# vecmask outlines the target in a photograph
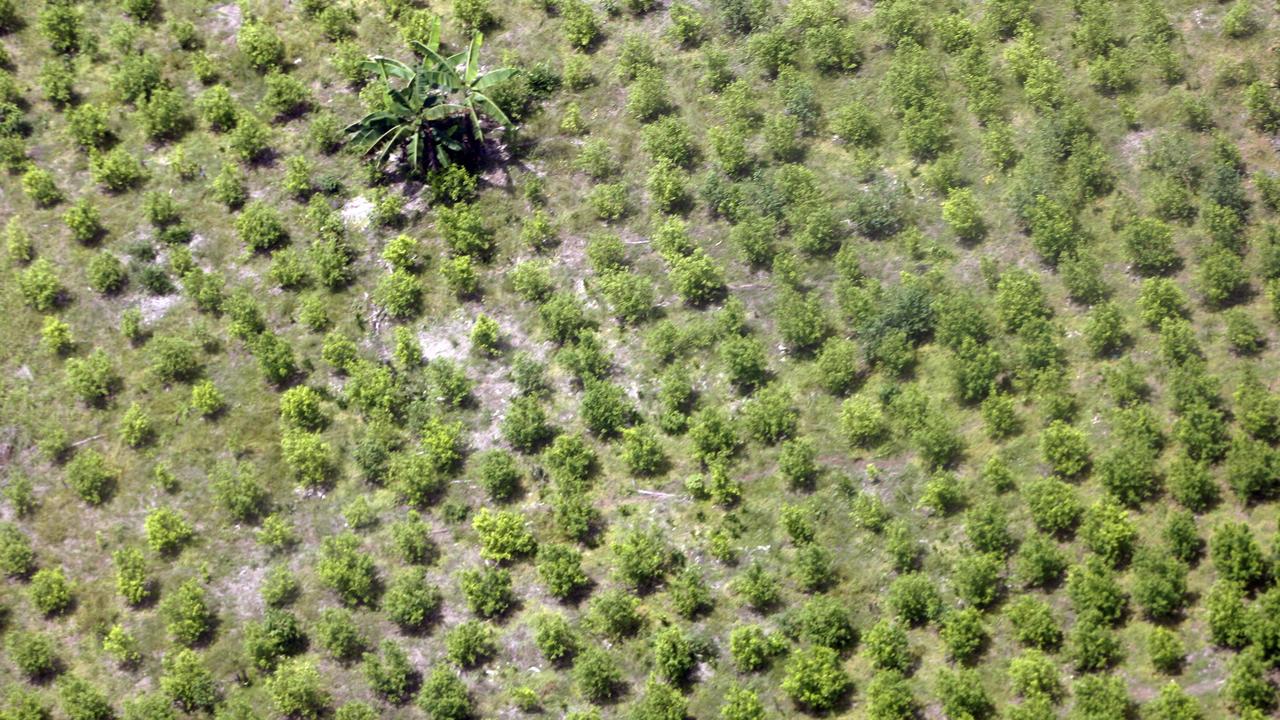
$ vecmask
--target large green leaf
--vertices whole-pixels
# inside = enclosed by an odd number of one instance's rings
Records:
[[[514,68],[502,68],[490,71],[478,77],[470,86],[473,90],[483,90],[516,76],[520,71]]]
[[[416,69],[390,58],[370,57],[364,66],[378,75],[383,85],[384,107],[347,126],[350,143],[366,154],[375,154],[378,163],[386,163],[397,150],[404,149],[404,159],[416,172],[430,157],[441,166],[452,163],[450,154],[464,151],[457,134],[469,129],[476,139],[483,139],[481,116],[485,116],[504,126],[512,126],[510,118],[482,91],[514,76],[518,70],[503,67],[482,74],[479,54],[485,38],[479,33],[474,34],[466,50],[446,57],[439,53],[438,24],[426,42],[415,41],[410,45],[422,59]]]
[[[483,34],[478,32],[473,34],[470,44],[466,62],[464,79],[468,87],[474,83],[479,72],[479,52],[483,42]]]

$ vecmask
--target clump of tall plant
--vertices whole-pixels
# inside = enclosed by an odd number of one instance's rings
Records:
[[[475,32],[466,50],[447,57],[440,54],[440,28],[437,20],[425,42],[415,40],[409,44],[421,60],[414,66],[382,56],[369,57],[363,64],[365,70],[376,77],[384,91],[380,106],[346,128],[350,144],[382,166],[401,152],[400,159],[415,173],[449,166],[476,156],[486,122],[509,128],[513,125],[506,113],[485,93],[517,74],[518,69],[504,68],[482,71],[479,57],[484,35]]]

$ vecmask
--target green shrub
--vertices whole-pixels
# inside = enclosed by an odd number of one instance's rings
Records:
[[[1126,226],[1122,234],[1129,260],[1136,271],[1143,275],[1162,275],[1177,268],[1181,262],[1173,243],[1171,227],[1153,218],[1137,218]]]
[[[478,621],[464,621],[451,629],[445,637],[446,653],[450,661],[465,669],[477,667],[491,659],[497,649],[492,626]]]
[[[52,355],[60,357],[68,355],[76,346],[71,334],[70,326],[63,321],[53,316],[47,316],[42,325],[40,335],[40,345]]]
[[[123,56],[115,67],[115,71],[110,83],[126,102],[139,106],[145,102],[151,93],[164,86],[159,59],[154,55],[144,52],[136,52],[130,51]]]
[[[167,87],[161,86],[154,89],[146,99],[140,102],[139,107],[143,128],[149,138],[158,141],[173,140],[181,138],[191,126],[192,120],[188,110],[190,102],[183,92]]]
[[[826,596],[816,596],[807,601],[794,615],[795,627],[802,639],[809,643],[842,651],[850,648],[857,642],[857,633],[850,613],[842,604]],[[761,637],[759,639],[764,642],[764,649],[771,655],[779,652],[778,639]],[[807,546],[814,549],[818,546]]]
[[[1198,284],[1207,303],[1214,306],[1222,306],[1237,298],[1247,290],[1248,278],[1239,256],[1233,252],[1224,248],[1218,248],[1211,251],[1201,260],[1197,275]]]
[[[273,29],[260,20],[252,18],[240,25],[236,38],[237,46],[252,67],[261,73],[281,66],[285,58],[285,47],[283,42]]]
[[[206,379],[193,384],[191,395],[191,406],[202,416],[206,418],[212,418],[217,416],[226,408],[227,402],[220,390],[211,381]]]
[[[1249,527],[1242,523],[1227,522],[1216,528],[1210,542],[1210,556],[1219,575],[1227,580],[1248,587],[1258,584],[1268,575],[1268,569],[1259,546]]]
[[[572,674],[575,685],[584,698],[593,703],[605,702],[615,697],[623,687],[623,675],[616,659],[606,651],[597,647],[590,647],[578,655],[574,663]]]
[[[71,720],[109,720],[114,717],[114,711],[107,696],[95,686],[79,677],[68,675],[60,679],[57,685],[59,699],[64,715]]]
[[[276,209],[258,200],[249,203],[235,219],[236,230],[240,240],[253,252],[266,252],[277,248],[289,240],[283,217]]]
[[[652,643],[654,664],[657,675],[667,682],[677,685],[683,684],[697,664],[697,651],[694,640],[683,630],[675,626],[670,626],[657,632],[653,637]]]
[[[197,654],[189,648],[183,648],[175,653],[167,654],[163,660],[163,674],[160,679],[161,691],[170,701],[186,712],[211,711],[220,700],[218,687],[212,674]]]
[[[982,216],[981,210],[976,201],[971,190],[964,188],[952,188],[949,192],[947,198],[942,204],[942,216],[945,221],[960,240],[971,243],[980,241],[986,233],[986,224]]]
[[[795,652],[787,665],[786,673],[781,686],[783,690],[798,706],[813,712],[825,712],[835,707],[852,688],[853,683],[841,665],[838,654],[833,649],[822,647],[808,647]]]
[[[1083,720],[1101,720],[1108,718],[1121,717],[1133,713],[1133,702],[1129,699],[1124,682],[1117,677],[1098,675],[1086,675],[1076,684],[1075,691],[1076,700],[1071,714]]]
[[[1003,562],[1000,556],[988,553],[979,553],[965,556],[957,561],[953,571],[953,579],[957,595],[968,604],[980,608],[984,608],[992,604],[998,597],[1003,586],[1000,575]]]
[[[377,569],[371,557],[360,551],[360,539],[352,533],[346,532],[323,539],[316,565],[316,573],[323,584],[338,594],[339,598],[347,605],[373,605],[381,587]]]
[[[420,679],[419,673],[413,666],[404,649],[393,640],[387,639],[381,643],[376,653],[372,652],[366,653],[362,665],[363,673],[370,686],[378,695],[394,705],[400,705],[411,699]]]
[[[867,717],[871,720],[907,720],[917,716],[919,709],[918,705],[912,694],[906,679],[902,674],[896,671],[882,671],[873,676],[867,687],[866,693],[867,701]]]
[[[1050,316],[1051,312],[1044,295],[1043,289],[1037,276],[1025,270],[1013,269],[1002,274],[997,285],[995,298],[996,314],[1008,330],[1016,332],[1033,320]]]
[[[109,629],[103,639],[103,650],[113,657],[122,667],[131,668],[136,667],[141,661],[142,657],[136,638],[120,625],[116,624]]]
[[[731,657],[739,670],[745,672],[755,672],[767,668],[775,657],[784,652],[786,647],[785,641],[776,635],[767,634],[759,625],[740,625],[731,631],[729,637],[729,649]]]
[[[228,141],[228,146],[234,156],[244,163],[253,163],[262,159],[269,149],[272,138],[270,128],[256,116],[248,112],[240,112],[235,125],[229,134]]]
[[[557,8],[563,21],[562,31],[565,37],[574,48],[585,50],[594,45],[600,34],[600,22],[590,4],[582,0],[565,0],[557,3]]]
[[[1055,474],[1069,478],[1079,476],[1090,464],[1088,442],[1083,432],[1060,421],[1054,421],[1041,435],[1041,453],[1044,459],[1051,467]]]
[[[61,202],[65,196],[57,186],[52,174],[48,171],[32,165],[22,175],[21,182],[24,193],[38,207],[51,207]]]
[[[597,184],[587,196],[587,201],[599,219],[605,221],[616,221],[626,216],[630,211],[629,192],[625,184],[619,183]]]
[[[584,424],[595,435],[608,438],[617,435],[623,427],[631,422],[635,415],[635,410],[622,387],[606,381],[592,381],[587,383],[580,408],[580,413]]]
[[[7,639],[7,650],[10,658],[21,674],[31,681],[38,682],[60,673],[62,669],[62,662],[58,655],[58,647],[52,638],[43,633],[23,631],[10,634]]]
[[[267,74],[264,80],[266,92],[261,102],[261,108],[268,116],[283,118],[292,117],[304,113],[311,103],[310,92],[304,84],[292,75],[284,74],[276,69]]]
[[[387,242],[387,246],[383,247],[383,260],[387,260],[394,268],[412,273],[420,269],[425,260],[416,237],[402,233]]]
[[[1050,607],[1043,601],[1028,595],[1017,598],[1007,607],[1005,612],[1013,626],[1015,638],[1022,645],[1041,650],[1052,651],[1062,643],[1063,633]]]
[[[160,614],[173,641],[181,645],[190,647],[206,639],[214,627],[215,615],[210,605],[205,589],[196,580],[187,580],[163,596],[160,603]]]
[[[155,551],[163,555],[168,554],[174,554],[188,544],[194,536],[193,529],[182,517],[172,510],[165,508],[159,508],[149,513],[145,519],[144,524],[148,545]]]
[[[888,589],[887,601],[889,606],[900,619],[912,625],[920,625],[937,618],[941,610],[941,600],[936,587],[928,577],[918,573],[910,573],[898,576]]]
[[[675,560],[674,552],[659,532],[655,529],[643,530],[637,528],[617,533],[609,545],[615,559],[615,569],[621,579],[633,587],[641,590],[655,586],[663,580]]]
[[[1050,658],[1041,651],[1030,649],[1013,658],[1009,665],[1008,676],[1011,688],[1016,694],[1025,699],[1034,700],[1042,698],[1056,703],[1063,695],[1064,689],[1059,671]]]
[[[319,392],[305,385],[299,385],[285,391],[280,397],[280,416],[283,423],[290,427],[314,432],[323,430],[329,424],[329,417],[321,405],[322,397]]]
[[[652,122],[672,110],[670,90],[661,70],[657,68],[644,68],[638,72],[628,88],[625,107],[628,114],[637,121],[644,123]]]
[[[1165,674],[1176,674],[1184,663],[1186,652],[1185,647],[1176,632],[1164,627],[1154,627],[1148,635],[1147,640],[1147,650],[1153,667],[1159,672]]]
[[[472,702],[465,683],[451,670],[443,666],[437,666],[426,678],[418,695],[417,704],[431,720],[464,720],[472,716]]]
[[[1137,528],[1129,513],[1113,499],[1105,498],[1096,502],[1086,510],[1081,528],[1081,534],[1086,546],[1114,566],[1118,566],[1128,559],[1137,539]]]
[[[149,175],[141,160],[127,152],[123,147],[118,146],[111,150],[93,154],[90,159],[90,174],[93,180],[111,192],[121,192],[135,188],[144,182]]]
[[[106,233],[96,206],[87,198],[83,198],[72,205],[63,215],[63,221],[71,231],[72,237],[79,243],[83,245],[92,245]],[[93,285],[94,273],[90,269],[91,286]]]
[[[864,652],[873,667],[882,670],[892,670],[907,671],[914,660],[914,658],[908,646],[908,639],[905,628],[895,620],[884,618],[877,622],[867,633],[863,641]]]
[[[277,712],[282,716],[302,718],[306,720],[315,720],[323,715],[329,707],[331,697],[313,661],[303,658],[295,658],[281,663],[266,683],[266,689]]]
[[[527,453],[536,451],[554,435],[554,429],[550,426],[547,415],[537,398],[525,395],[511,399],[501,423],[502,436],[519,451]]]
[[[551,595],[559,599],[569,599],[588,586],[591,581],[582,569],[582,555],[570,546],[551,544],[540,547],[537,556],[537,573]]]
[[[82,500],[91,505],[99,505],[109,501],[114,495],[120,476],[120,470],[110,465],[104,456],[96,450],[90,449],[79,452],[66,466],[66,481]]]
[[[315,635],[318,645],[339,661],[350,661],[360,656],[367,646],[367,642],[358,629],[350,611],[342,608],[329,608],[322,611],[315,627]]]
[[[72,586],[61,568],[44,568],[35,572],[30,578],[28,592],[32,605],[45,616],[53,616],[65,613],[73,606],[75,600]]]
[[[470,610],[481,618],[492,618],[502,616],[516,601],[510,572],[501,568],[466,569],[459,574],[459,585]]]
[[[483,507],[475,516],[472,526],[481,540],[481,556],[488,560],[502,562],[531,554],[536,549],[536,544],[531,533],[527,530],[525,517],[517,511],[493,511]]]
[[[1067,592],[1076,613],[1092,615],[1104,622],[1113,623],[1122,617],[1127,608],[1128,598],[1117,582],[1114,572],[1101,557],[1089,557],[1081,564],[1073,566],[1068,574],[1067,585]]]
[[[1053,587],[1067,569],[1067,558],[1050,537],[1040,534],[1035,534],[1024,541],[1016,560],[1015,574],[1026,585],[1032,587]],[[1079,506],[1076,507],[1078,517]]]
[[[1151,717],[1157,720],[1195,720],[1203,716],[1200,702],[1177,684],[1177,682],[1170,680],[1159,692],[1155,698],[1147,702],[1144,709]]]
[[[977,719],[994,716],[994,706],[982,685],[978,671],[962,668],[956,670],[945,669],[939,673],[936,683],[936,691],[946,716],[958,718],[964,717]]]
[[[238,208],[244,203],[248,196],[247,184],[242,171],[235,165],[231,163],[224,163],[211,183],[211,190],[215,199],[230,209]]]
[[[1075,668],[1085,672],[1096,672],[1106,670],[1119,662],[1121,655],[1120,643],[1113,630],[1100,620],[1093,616],[1084,616],[1079,618],[1068,639],[1068,654]]]
[[[153,584],[147,576],[147,570],[145,560],[141,551],[134,548],[127,548],[116,551],[113,555],[113,562],[116,568],[116,582],[117,590],[124,599],[126,603],[132,606],[138,606],[149,600],[153,591]]]

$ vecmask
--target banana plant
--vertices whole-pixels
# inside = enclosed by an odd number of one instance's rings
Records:
[[[518,69],[502,68],[481,72],[479,51],[483,43],[483,35],[476,33],[465,51],[447,57],[440,55],[438,26],[430,34],[428,41],[415,41],[409,44],[421,59],[415,67],[391,58],[376,56],[365,61],[364,68],[377,77],[384,89],[383,106],[348,126],[349,142],[361,153],[374,156],[378,165],[383,165],[399,150],[403,150],[404,159],[415,173],[426,167],[446,167],[471,144],[468,138],[483,142],[482,116],[504,127],[511,127],[511,120],[485,92],[515,75]]]

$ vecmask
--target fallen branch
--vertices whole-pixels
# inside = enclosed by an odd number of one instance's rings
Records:
[[[677,494],[651,490],[640,489],[636,491],[639,494],[664,499],[684,499],[684,496]]]

